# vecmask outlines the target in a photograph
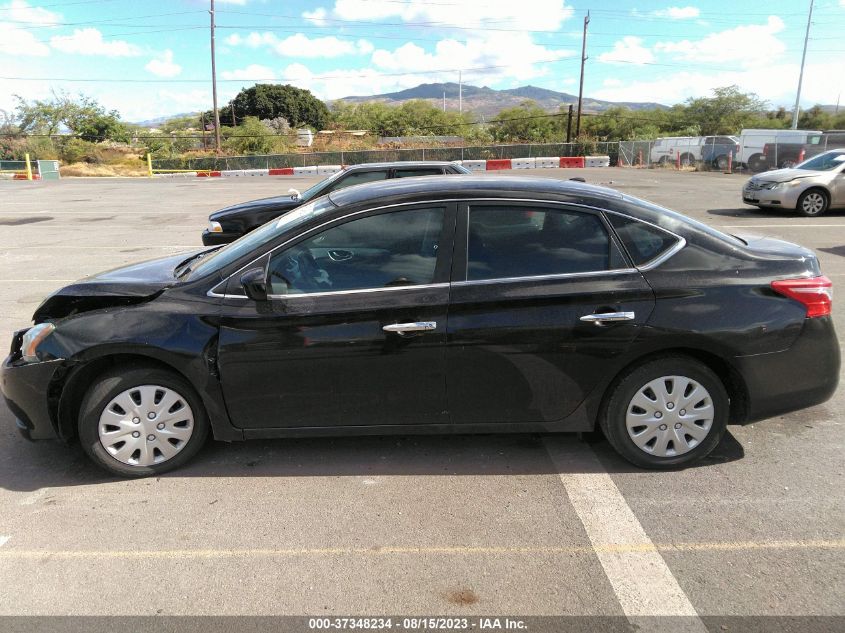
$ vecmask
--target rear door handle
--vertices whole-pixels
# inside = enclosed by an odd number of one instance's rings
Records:
[[[584,322],[592,322],[599,326],[608,323],[620,322],[625,321],[630,321],[635,319],[635,313],[632,311],[624,311],[620,312],[611,312],[594,314],[590,314],[580,317],[580,320]]]
[[[407,333],[431,331],[436,329],[437,323],[435,322],[413,322],[409,323],[405,323],[386,325],[382,327],[385,332],[391,332],[403,335]]]

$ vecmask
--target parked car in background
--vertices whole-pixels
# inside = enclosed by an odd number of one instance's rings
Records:
[[[737,162],[753,172],[760,172],[769,168],[769,162],[770,158],[766,156],[765,144],[780,143],[806,143],[811,135],[821,134],[821,131],[811,130],[757,129],[742,129],[740,136],[740,148]]]
[[[236,204],[214,212],[209,217],[209,224],[202,234],[203,245],[218,245],[231,242],[265,223],[318,197],[343,188],[364,183],[397,178],[450,174],[470,174],[470,170],[455,163],[435,161],[400,161],[389,163],[373,163],[348,166],[301,193],[291,188],[286,195],[267,198]]]
[[[827,151],[791,168],[775,170],[756,175],[747,182],[742,191],[743,202],[760,207],[771,207],[797,210],[800,214],[812,217],[820,215],[832,208],[845,208],[845,149]]]
[[[736,164],[740,146],[739,138],[732,136],[707,136],[702,137],[700,159],[703,164],[722,170],[727,169],[730,157],[732,164]]]
[[[701,146],[703,137],[663,137],[656,139],[651,148],[650,162],[662,165],[669,163],[674,164],[680,156],[681,166],[687,166],[692,165],[701,159]]]
[[[764,147],[764,154],[767,160],[768,169],[791,167],[798,163],[832,149],[845,149],[845,130],[831,130],[818,134],[809,134],[805,142],[787,142],[767,143]]]
[[[676,468],[704,458],[719,444],[728,424],[754,421],[821,403],[831,397],[839,380],[840,350],[831,315],[831,286],[812,251],[782,240],[728,235],[669,210],[606,188],[544,178],[438,176],[373,183],[331,192],[221,248],[153,260],[93,276],[55,291],[34,313],[34,326],[18,331],[0,371],[0,386],[21,433],[30,438],[75,438],[94,463],[119,476],[156,475],[191,460],[209,434],[222,441],[282,437],[411,433],[582,432],[599,427],[619,454],[643,468]]]

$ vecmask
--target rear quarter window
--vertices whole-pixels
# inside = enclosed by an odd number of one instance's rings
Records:
[[[635,266],[642,266],[662,255],[678,243],[678,237],[662,229],[628,217],[608,213],[607,217],[629,254]]]

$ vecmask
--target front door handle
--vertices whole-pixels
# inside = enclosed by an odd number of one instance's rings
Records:
[[[592,322],[599,326],[610,323],[635,320],[635,313],[632,311],[624,311],[622,312],[611,312],[594,314],[590,314],[580,317],[580,320],[584,322]]]
[[[385,332],[392,332],[400,335],[404,335],[408,333],[431,331],[436,329],[437,323],[435,322],[413,322],[409,323],[405,323],[386,325],[382,327]]]

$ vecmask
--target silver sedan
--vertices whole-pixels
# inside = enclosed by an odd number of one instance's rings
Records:
[[[845,208],[845,149],[834,149],[802,162],[793,168],[775,170],[756,175],[744,185],[742,193],[743,202],[760,207],[767,207],[793,209],[806,216],[813,217],[820,215],[832,208]]]

